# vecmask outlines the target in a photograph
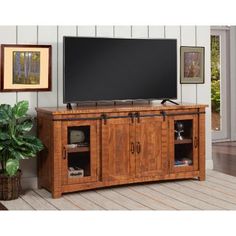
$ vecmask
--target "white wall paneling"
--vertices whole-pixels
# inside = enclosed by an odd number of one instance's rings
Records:
[[[18,100],[26,99],[30,102],[30,113],[35,114],[35,108],[37,105],[41,107],[65,106],[63,102],[63,36],[95,36],[99,37],[136,38],[176,38],[178,47],[177,50],[177,59],[178,93],[178,101],[209,104],[206,114],[206,156],[208,163],[212,162],[211,155],[211,124],[210,101],[210,26],[157,26],[153,25],[149,26],[144,25],[138,26],[121,25],[113,26],[84,26],[0,26],[0,43],[39,44],[52,44],[52,91],[46,92],[18,92]],[[185,46],[205,46],[205,83],[200,85],[180,85],[179,81],[180,69],[180,45]],[[25,160],[21,166],[25,177],[36,177],[36,159],[31,160]],[[17,101],[17,97],[15,92],[11,93],[0,93],[0,103],[6,103],[13,104]],[[29,186],[30,181],[27,180],[27,186]]]
[[[131,26],[126,26],[123,25],[119,26],[114,26],[114,37],[121,38],[130,38],[131,36]]]
[[[201,46],[205,47],[205,83],[203,84],[197,84],[197,95],[196,93],[197,99],[197,103],[208,104],[209,106],[206,110],[206,155],[207,159],[211,158],[212,149],[211,140],[212,131],[211,133],[211,75],[210,66],[211,68],[210,61],[210,27],[208,26],[199,26],[197,27],[196,28],[196,46]]]
[[[113,37],[113,26],[96,26],[96,36],[99,37]]]
[[[57,85],[58,81],[57,68],[57,59],[58,61],[57,52],[57,26],[39,26],[38,29],[38,44],[45,45],[52,45],[52,91],[46,92],[39,92],[38,95],[38,106],[41,107],[47,107],[49,103],[50,105],[51,106],[57,106]]]
[[[37,39],[38,41],[37,34],[37,30],[38,30],[37,26],[18,26],[17,29],[17,44],[37,44]],[[37,106],[37,92],[17,92],[17,101],[20,101],[25,100],[29,101],[29,113],[35,117],[36,113],[35,109]],[[37,171],[36,160],[31,158],[32,159],[26,160],[22,160],[20,163],[21,168],[23,171],[23,177],[33,177]],[[31,133],[35,134],[36,133],[35,126],[34,127]]]
[[[64,106],[63,101],[63,36],[76,36],[77,32],[77,27],[75,26],[59,26],[58,29],[58,60],[58,66],[57,70],[58,76],[57,94],[58,99],[57,104],[59,106]]]
[[[181,42],[181,46],[195,46],[196,41],[195,38],[195,26],[181,26],[181,36],[180,34]],[[196,103],[196,85],[194,84],[183,84],[181,85],[182,89],[182,100],[183,102],[187,102]]]
[[[164,38],[165,36],[165,26],[156,26],[152,25],[148,27],[148,37],[151,38]]]
[[[78,26],[78,36],[95,36],[95,26]]]
[[[165,37],[168,38],[173,39],[177,39],[177,101],[180,102],[181,100],[182,95],[180,94],[182,93],[181,86],[179,80],[180,82],[180,27],[178,26],[166,26],[165,29]]]
[[[16,44],[16,35],[17,29],[16,31],[16,26],[0,26],[0,44]],[[12,92],[2,93],[0,91],[0,104],[5,103],[10,104],[12,105],[16,103],[16,92]]]
[[[37,26],[18,26],[17,35],[17,44],[37,44]],[[37,92],[18,92],[17,95],[17,99],[18,101],[27,100],[29,101],[29,113],[33,115],[35,115],[36,114],[35,107],[37,107]]]
[[[131,37],[134,38],[148,38],[148,26],[143,26],[144,25],[140,26],[132,26],[131,31]]]

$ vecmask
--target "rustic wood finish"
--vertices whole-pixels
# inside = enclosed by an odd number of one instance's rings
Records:
[[[130,151],[131,147],[135,142],[134,135],[134,126],[128,118],[118,118],[120,119],[108,120],[106,124],[102,123],[102,180],[106,181],[125,180],[130,178],[134,178],[135,174],[135,155]]]
[[[38,108],[38,135],[43,142],[46,148],[40,155],[38,166],[39,187],[43,187],[49,190],[54,198],[58,198],[63,193],[116,185],[162,180],[175,179],[198,178],[201,180],[205,180],[205,105],[201,105],[181,104],[180,106],[172,105],[138,105],[91,107],[77,107],[70,110],[59,108]],[[68,178],[68,154],[69,150],[66,147],[68,143],[68,127],[76,127],[79,126],[90,126],[90,147],[84,150],[90,152],[90,175],[82,178]],[[192,139],[185,140],[190,146],[192,141],[193,162],[192,166],[175,167],[174,150],[175,143],[174,134],[174,120],[191,120],[192,124]]]

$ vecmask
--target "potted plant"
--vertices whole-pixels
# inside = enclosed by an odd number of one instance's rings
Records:
[[[11,105],[5,104],[0,105],[0,161],[1,165],[0,172],[0,200],[10,200],[18,198],[21,190],[21,186],[20,182],[21,178],[21,172],[19,168],[20,164],[19,163],[21,159],[26,159],[30,158],[35,157],[37,153],[43,149],[43,145],[41,141],[37,138],[29,133],[33,126],[33,121],[31,116],[27,115],[29,105],[28,101],[20,101],[12,107]]]

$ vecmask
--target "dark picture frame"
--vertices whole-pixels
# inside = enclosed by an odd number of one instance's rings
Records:
[[[203,47],[199,47],[181,46],[180,51],[180,66],[181,64],[180,73],[180,83],[183,84],[204,84],[205,82],[205,48]]]
[[[51,45],[28,45],[6,44],[2,44],[0,54],[0,92],[29,91],[51,91],[52,87],[51,69],[52,59],[52,49]]]

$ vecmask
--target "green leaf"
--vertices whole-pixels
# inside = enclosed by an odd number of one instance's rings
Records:
[[[4,161],[8,165],[4,164],[4,172],[10,175],[14,175],[19,167],[19,160],[31,158],[36,156],[37,152],[41,151],[44,147],[42,143],[39,139],[34,136],[26,134],[32,129],[33,125],[32,117],[26,114],[28,110],[29,103],[26,101],[22,101],[11,107],[10,105],[4,104],[0,105],[0,161]]]
[[[25,116],[28,110],[29,104],[29,102],[27,101],[21,101],[17,103],[13,108],[13,115],[14,115],[16,119],[18,119]]]
[[[33,124],[32,120],[26,120],[24,121],[20,124],[17,125],[17,131],[21,133],[24,132],[28,132],[32,129],[33,125]]]
[[[17,172],[19,168],[19,161],[15,159],[8,159],[6,163],[6,171],[9,176],[14,176]]]
[[[1,104],[0,107],[0,124],[7,124],[8,122],[12,117],[12,109],[10,105],[6,104]]]
[[[19,160],[23,159],[27,159],[28,157],[24,155],[25,154],[21,151],[16,149],[10,148],[9,147],[10,156],[15,159]]]
[[[18,145],[21,146],[25,144],[25,143],[22,137],[21,136],[17,136],[17,137],[14,135],[13,134],[12,138],[15,142],[16,144],[16,148]]]
[[[31,148],[36,152],[41,151],[44,147],[41,141],[42,140],[40,140],[37,138],[33,136],[28,135],[24,137],[25,142],[26,141],[25,145]]]
[[[5,140],[10,139],[10,138],[9,134],[5,133],[6,132],[1,132],[0,135],[0,140]]]

